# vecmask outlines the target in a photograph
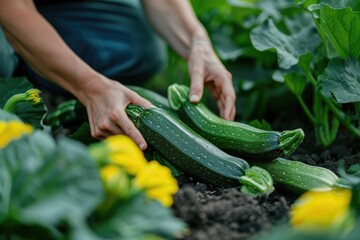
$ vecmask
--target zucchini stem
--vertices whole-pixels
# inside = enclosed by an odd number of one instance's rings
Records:
[[[241,192],[254,196],[263,194],[268,195],[274,191],[273,182],[272,178],[269,172],[262,168],[255,166],[245,170],[245,175],[241,176],[239,180],[241,184],[244,184],[241,188]]]
[[[296,150],[299,145],[303,140],[305,135],[303,130],[299,128],[300,129],[291,130],[287,130],[282,132],[279,138],[279,148],[284,152],[285,156],[287,156],[291,154]]]

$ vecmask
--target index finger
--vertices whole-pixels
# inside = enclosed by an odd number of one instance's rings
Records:
[[[126,135],[133,139],[134,142],[138,145],[141,150],[145,150],[147,148],[147,144],[144,138],[140,132],[136,127],[133,122],[129,119],[125,112],[123,112],[121,113],[122,117],[121,116],[122,121],[119,123],[118,124],[119,126],[123,131]]]

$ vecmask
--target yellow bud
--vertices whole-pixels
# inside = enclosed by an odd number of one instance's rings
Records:
[[[25,92],[26,98],[25,96],[26,101],[27,101],[32,104],[36,104],[40,103],[42,99],[40,95],[40,90],[36,89],[30,89]]]

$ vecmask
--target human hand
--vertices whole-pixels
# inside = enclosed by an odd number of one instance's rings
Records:
[[[235,104],[236,97],[234,88],[232,82],[232,76],[230,72],[228,72],[215,53],[210,43],[206,41],[193,41],[188,56],[188,66],[191,78],[190,95],[190,101],[194,103],[199,102],[203,94],[204,85],[207,85],[210,92],[217,101],[217,105],[219,109],[221,117],[228,120],[234,120],[236,111]]]
[[[85,87],[82,93],[82,102],[86,107],[89,119],[91,130],[91,134],[94,138],[101,139],[105,138],[108,136],[118,134],[123,134],[127,135],[133,139],[140,149],[145,150],[147,146],[146,141],[130,119],[128,117],[125,110],[128,104],[133,104],[142,106],[148,108],[153,105],[148,101],[118,82],[105,78],[104,81],[94,82]]]

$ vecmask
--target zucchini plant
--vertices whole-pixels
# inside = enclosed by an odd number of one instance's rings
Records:
[[[194,104],[189,101],[189,87],[182,85],[174,84],[168,87],[168,99],[171,107],[178,112],[181,119],[196,132],[214,144],[221,149],[233,155],[239,156],[249,160],[262,161],[267,161],[292,154],[303,140],[304,136],[302,129],[289,130],[280,132],[274,131],[262,130],[243,123],[225,120],[219,117],[215,114],[203,103]]]
[[[265,22],[252,30],[250,34],[252,45],[259,51],[277,51],[279,68],[275,71],[274,78],[278,81],[282,81],[295,96],[306,115],[314,126],[317,142],[326,148],[335,142],[340,124],[356,137],[360,137],[360,87],[359,83],[360,75],[360,47],[358,40],[360,29],[360,8],[356,1],[323,1],[311,0],[299,1],[299,11],[303,5],[302,14],[294,15],[282,23],[277,24],[270,18]],[[312,95],[312,99],[306,99],[304,94],[308,90]],[[305,24],[298,25],[299,21]]]

